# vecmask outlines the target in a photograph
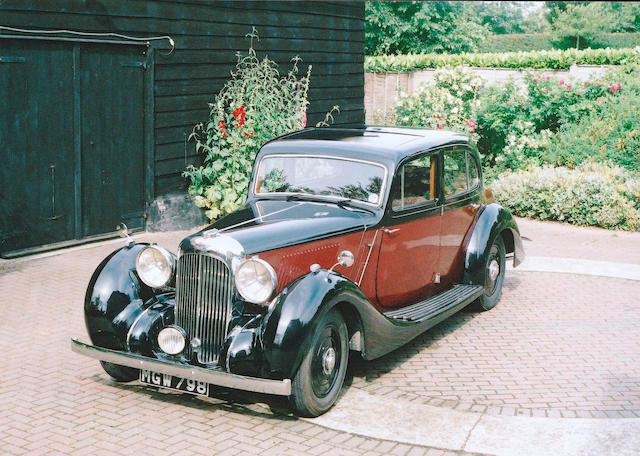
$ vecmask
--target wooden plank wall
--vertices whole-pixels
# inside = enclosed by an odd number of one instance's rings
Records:
[[[222,87],[235,63],[237,50],[246,52],[249,43],[245,36],[255,25],[261,38],[253,45],[259,56],[267,55],[279,64],[282,72],[289,71],[291,57],[298,55],[303,59],[301,69],[312,63],[308,125],[315,125],[333,105],[339,105],[341,113],[336,118],[335,126],[355,126],[364,124],[364,2],[259,1],[217,2],[198,0],[60,0],[56,1],[28,0],[3,0],[0,4],[0,25],[38,29],[63,29],[98,32],[116,32],[135,36],[170,35],[175,41],[176,49],[170,56],[161,56],[162,50],[155,53],[155,135],[155,196],[185,190],[186,184],[180,174],[188,163],[198,164],[200,159],[194,152],[194,145],[185,141],[194,124],[207,120],[209,110],[207,104]]]

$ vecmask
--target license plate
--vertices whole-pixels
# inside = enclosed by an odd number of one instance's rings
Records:
[[[148,385],[160,387],[197,395],[209,396],[209,384],[205,382],[177,377],[171,375],[158,373],[146,370],[140,370],[140,382]]]

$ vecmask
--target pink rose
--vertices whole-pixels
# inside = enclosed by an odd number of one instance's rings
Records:
[[[469,119],[466,123],[471,133],[474,133],[476,129],[477,125],[477,124],[473,119]]]

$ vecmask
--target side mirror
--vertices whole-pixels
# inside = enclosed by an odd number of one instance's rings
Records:
[[[127,224],[121,223],[116,226],[117,233],[118,231],[119,236],[125,239],[125,246],[128,247],[132,247],[135,243],[131,237],[129,235],[128,229],[126,225]]]
[[[354,262],[354,257],[353,253],[347,250],[344,250],[339,253],[337,258],[338,260],[338,264],[344,267],[349,267],[353,266]]]
[[[116,230],[118,233],[120,237],[125,238],[125,239],[129,237],[128,229],[126,225],[127,224],[122,223],[117,225],[116,226]]]

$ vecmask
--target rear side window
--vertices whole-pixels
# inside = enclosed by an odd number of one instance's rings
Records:
[[[456,195],[475,188],[479,183],[479,172],[477,164],[475,160],[468,150],[462,147],[455,147],[445,151],[443,156],[444,160],[443,179],[445,197]]]
[[[398,171],[392,191],[392,210],[398,211],[432,201],[435,199],[435,159],[431,156],[422,156],[403,165]]]

